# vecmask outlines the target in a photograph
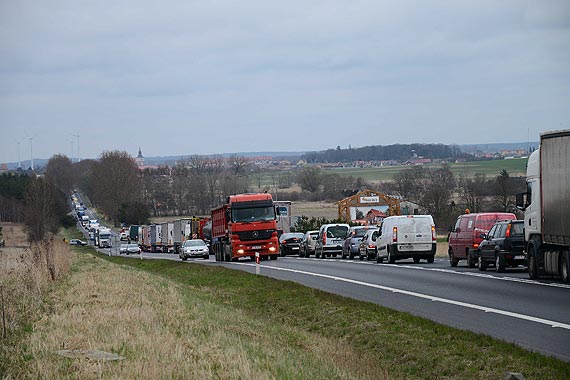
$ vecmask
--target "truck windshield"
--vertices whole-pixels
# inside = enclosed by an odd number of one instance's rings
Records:
[[[264,221],[275,220],[275,209],[271,206],[267,207],[243,208],[236,209],[232,209],[232,222],[245,222]]]

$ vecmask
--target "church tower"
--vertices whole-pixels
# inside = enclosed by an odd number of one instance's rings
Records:
[[[141,148],[139,146],[138,154],[135,160],[136,163],[138,167],[144,166],[144,158],[142,154]]]

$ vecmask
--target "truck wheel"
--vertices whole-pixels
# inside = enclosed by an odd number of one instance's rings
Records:
[[[561,269],[560,271],[562,279],[563,282],[568,283],[570,282],[570,270],[569,265],[570,267],[570,252],[566,251],[567,252],[562,252],[561,263]]]
[[[427,257],[427,263],[431,263],[430,264],[434,263],[434,259],[435,255],[431,255]]]
[[[505,272],[505,264],[504,260],[500,254],[498,253],[496,254],[495,265],[496,271],[499,273]]]
[[[453,250],[450,248],[448,252],[449,256],[450,266],[453,267],[457,267],[458,261],[460,261],[456,258],[455,257],[453,253]]]
[[[277,260],[277,258],[278,258],[276,254],[272,254],[274,255],[270,255],[270,259],[273,260]]]
[[[537,279],[538,277],[538,269],[536,257],[536,249],[534,245],[530,246],[528,261],[528,268],[529,278],[532,279]]]
[[[413,262],[417,264],[420,262],[420,257],[414,256],[413,258]]]

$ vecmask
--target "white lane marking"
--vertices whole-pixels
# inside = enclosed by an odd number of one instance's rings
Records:
[[[444,303],[476,310],[482,311],[486,313],[492,313],[538,323],[550,326],[554,328],[560,328],[570,330],[570,324],[567,324],[559,322],[531,316],[494,308],[453,300],[429,295],[381,285],[345,278],[323,274],[305,271],[270,266],[264,265],[260,265],[261,268],[295,273],[317,277],[354,284],[387,291],[394,293],[401,294],[432,301]],[[255,267],[256,264],[234,262],[229,264]]]
[[[328,259],[327,257],[326,262],[339,262],[341,263],[359,265],[388,266],[396,268],[400,268],[438,272],[475,277],[506,281],[529,284],[559,288],[570,289],[570,285],[561,283],[546,283],[534,280],[509,277],[502,277],[494,276],[489,274],[472,272],[461,272],[448,269],[436,268],[429,268],[418,266],[414,266],[402,264],[390,264],[386,263],[380,264],[370,262],[350,261],[338,259]],[[322,261],[322,259],[310,258],[300,258],[290,257],[286,259],[305,260]]]

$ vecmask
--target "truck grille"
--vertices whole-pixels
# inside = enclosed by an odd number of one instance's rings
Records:
[[[245,231],[241,231],[236,233],[241,241],[260,240],[265,240],[270,239],[275,230],[271,229],[267,230],[263,230]]]

